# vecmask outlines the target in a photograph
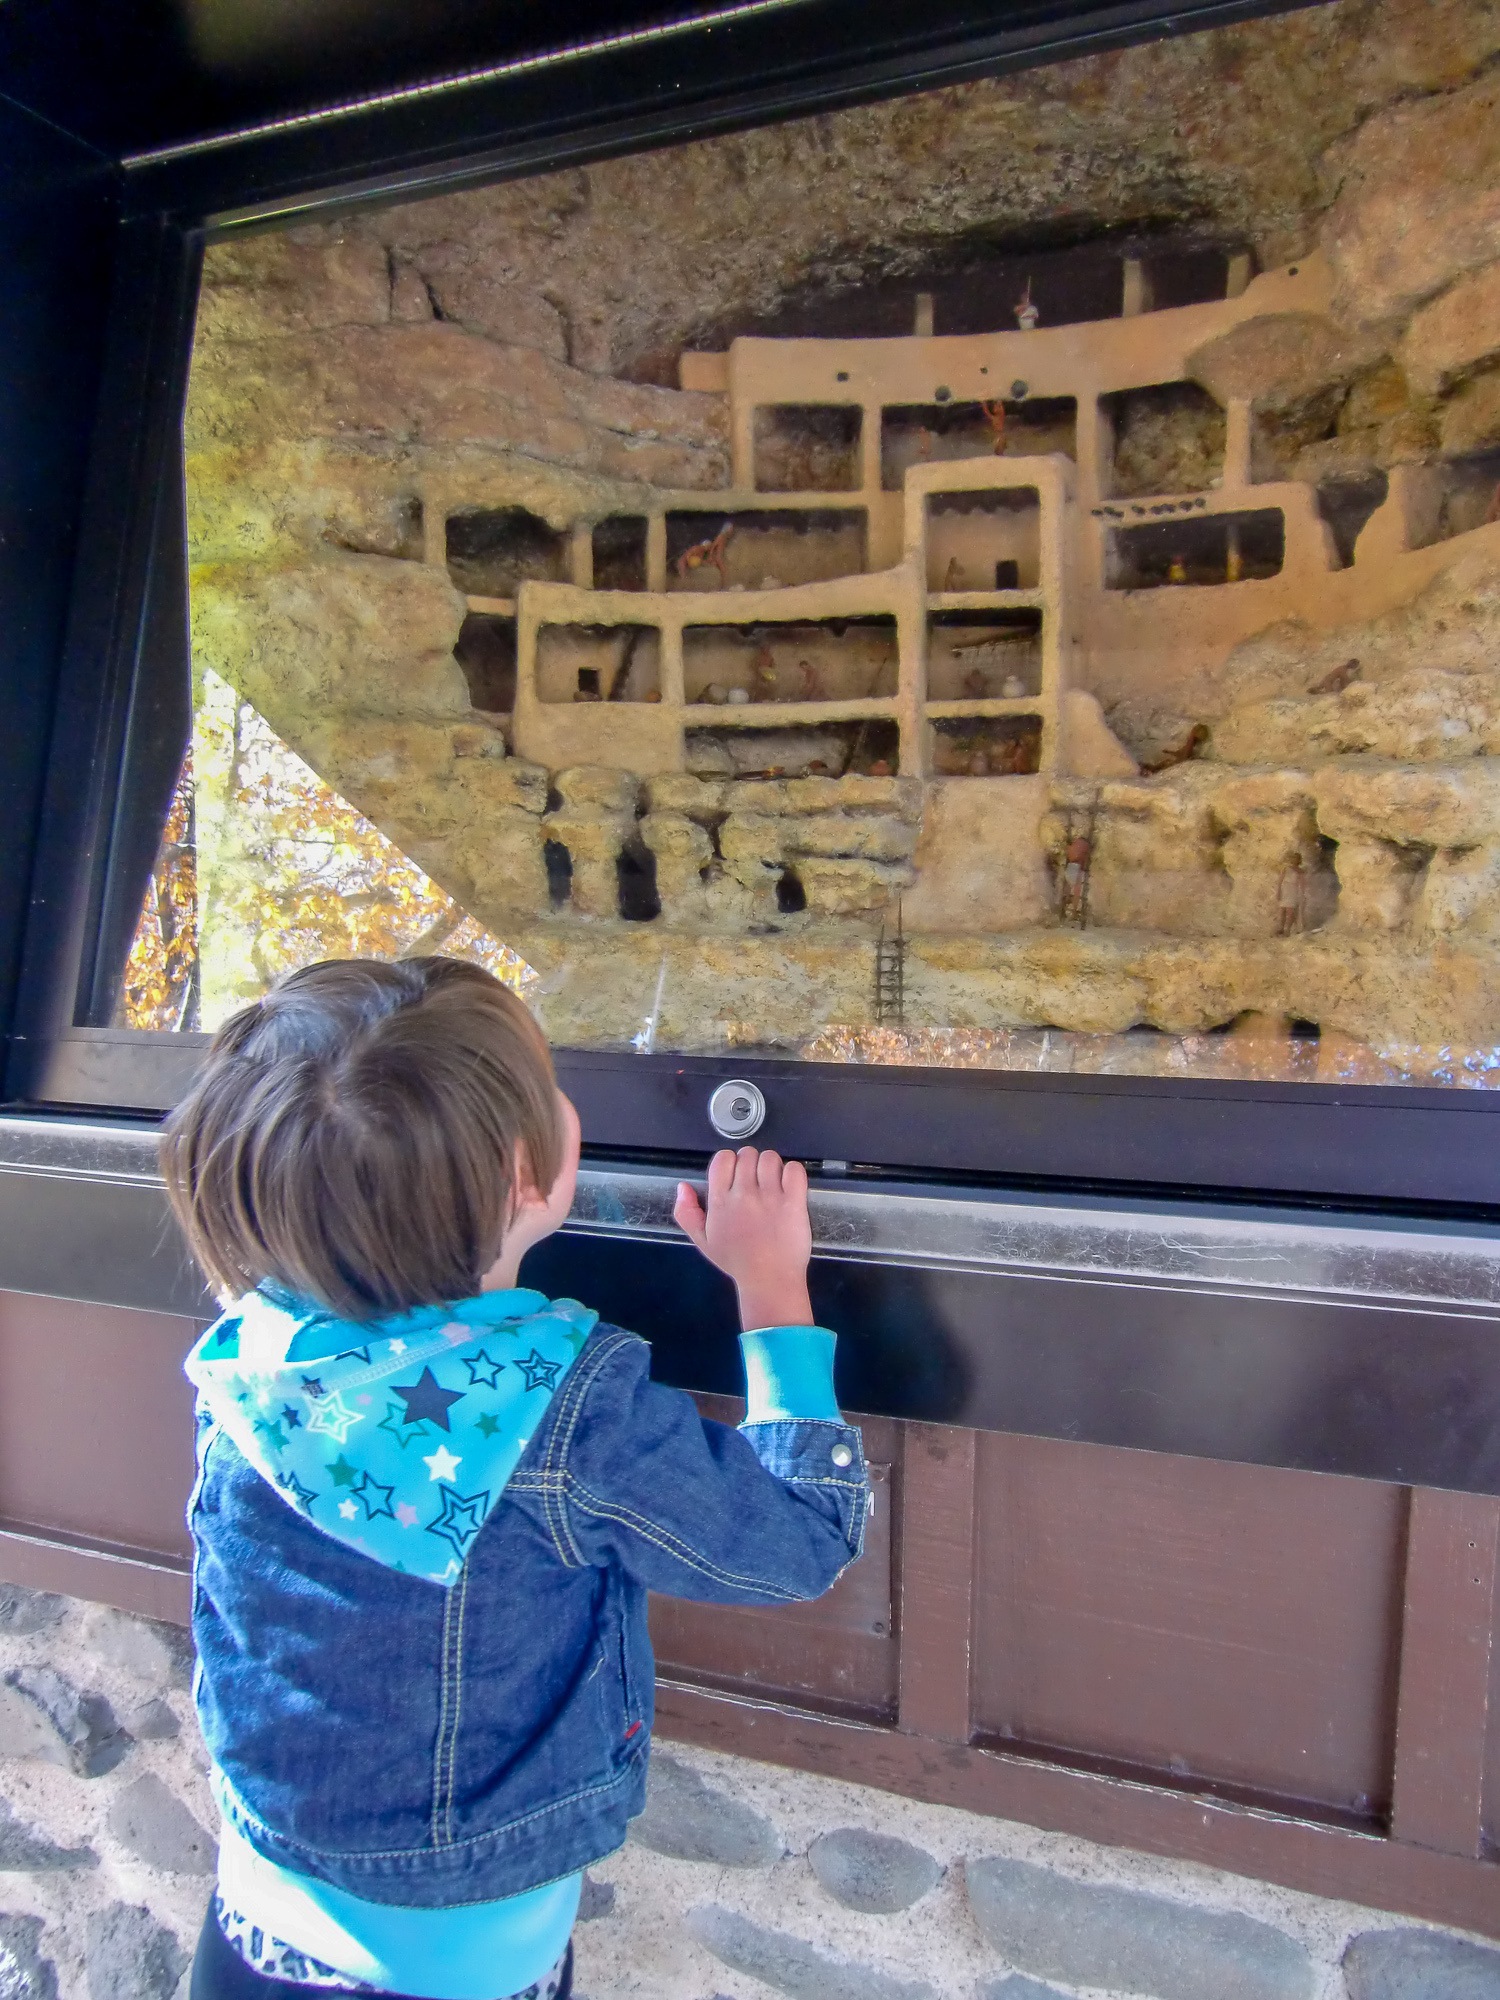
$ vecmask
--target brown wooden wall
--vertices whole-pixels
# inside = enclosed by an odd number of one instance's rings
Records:
[[[1167,1853],[1500,1935],[1500,1646],[1496,1646],[1500,1500],[1084,1445],[869,1419],[862,1425],[878,1496],[863,1558],[821,1602],[773,1611],[738,1611],[659,1600],[653,1610],[662,1733],[1097,1839]],[[0,1575],[169,1617],[187,1615],[187,1546],[181,1515],[191,1476],[190,1395],[179,1366],[197,1326],[184,1318],[0,1292]],[[701,1397],[706,1412],[733,1421],[737,1405]]]

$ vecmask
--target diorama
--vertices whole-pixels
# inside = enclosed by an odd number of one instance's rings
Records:
[[[206,257],[186,426],[197,730],[124,1002],[137,1024],[210,1026],[287,964],[339,949],[471,949],[518,982],[559,1044],[1290,1079],[1488,1083],[1500,1052],[1500,224],[1500,34],[1483,6],[1402,0],[1334,6],[669,151],[211,245]]]

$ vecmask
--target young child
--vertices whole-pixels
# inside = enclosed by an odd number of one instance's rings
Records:
[[[686,1183],[677,1190],[677,1222],[738,1289],[750,1407],[738,1432],[701,1420],[687,1395],[651,1383],[647,1344],[577,1303],[518,1287],[522,1253],[560,1227],[573,1203],[579,1120],[555,1084],[546,1043],[521,1002],[477,967],[436,958],[316,964],[225,1024],[162,1142],[169,1196],[200,1264],[229,1306],[186,1363],[199,1395],[199,1473],[192,1499],[197,1702],[223,1822],[218,1884],[193,1963],[193,2000],[367,1991],[437,2000],[567,2000],[582,1868],[615,1850],[642,1805],[654,1696],[647,1590],[720,1603],[774,1604],[819,1596],[860,1552],[869,1497],[859,1434],[842,1422],[831,1385],[834,1336],[811,1325],[806,1175],[771,1152],[718,1153],[709,1169],[706,1213]]]

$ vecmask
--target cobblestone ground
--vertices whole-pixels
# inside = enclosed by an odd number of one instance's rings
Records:
[[[676,1745],[657,1746],[648,1807],[623,1850],[589,1871],[576,1941],[580,2000],[1047,2000],[1500,2000],[1500,1950],[1451,1933],[1229,1876]],[[215,1822],[189,1696],[190,1653],[180,1630],[66,1599],[0,1586],[0,2000],[186,2000],[188,1958],[213,1879]]]

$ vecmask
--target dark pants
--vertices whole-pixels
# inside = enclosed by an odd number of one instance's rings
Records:
[[[269,1977],[251,1969],[227,1941],[218,1927],[212,1900],[199,1938],[192,1967],[190,2000],[290,2000],[290,1996],[317,1993],[320,2000],[334,2000],[339,1993],[356,1993],[356,1989],[334,1988],[313,1989],[302,1984]],[[572,2000],[572,1947],[570,1942],[562,1982],[555,2000]],[[411,1996],[391,1995],[385,2000],[411,2000]],[[511,1996],[496,1996],[496,2000],[511,2000]]]

